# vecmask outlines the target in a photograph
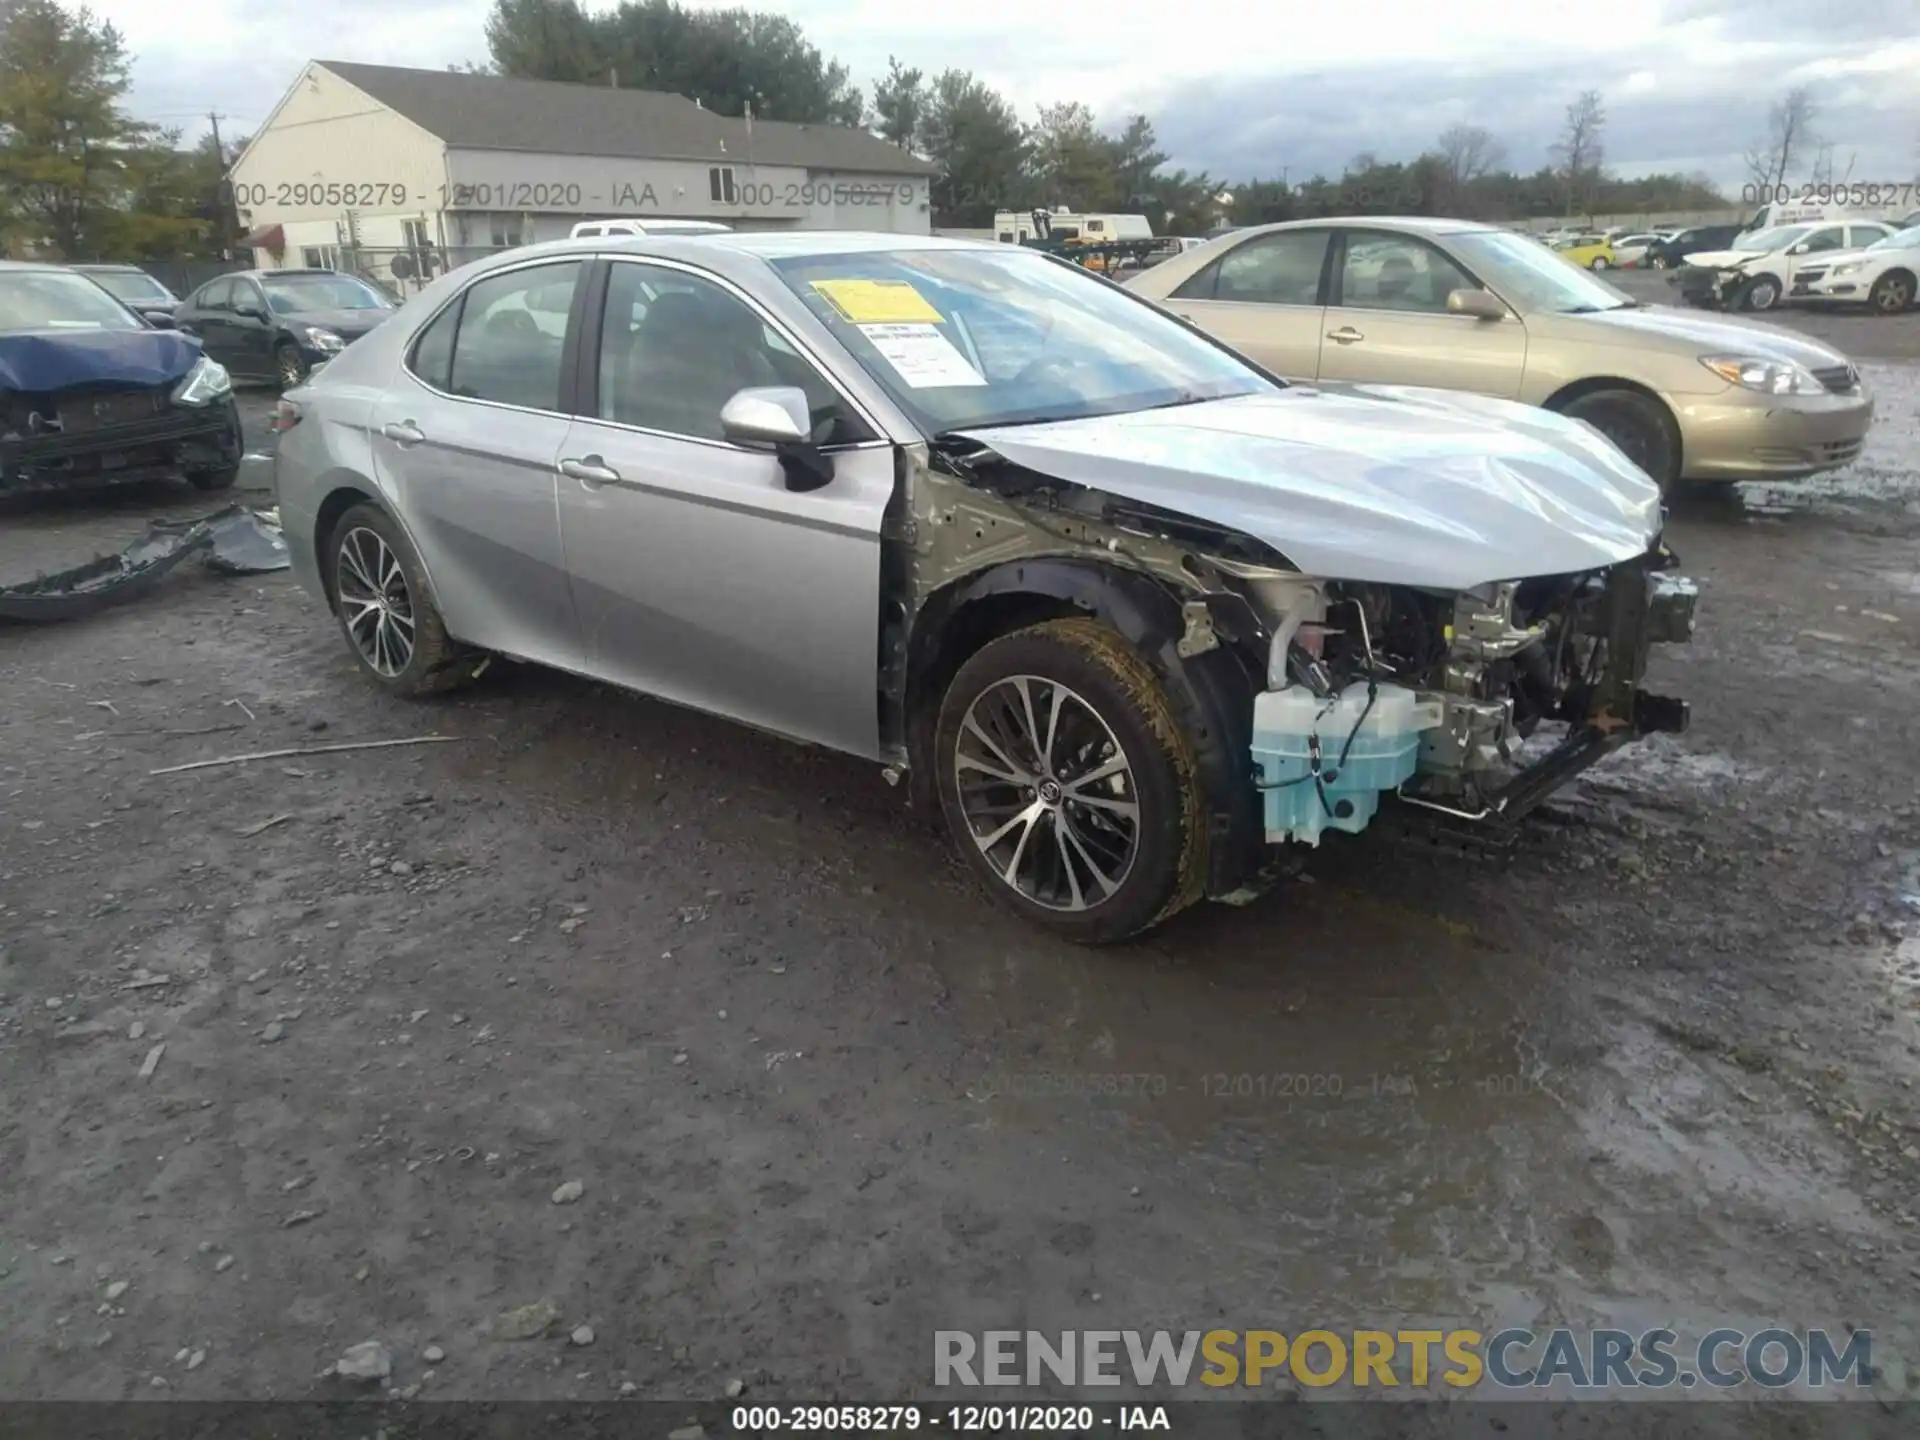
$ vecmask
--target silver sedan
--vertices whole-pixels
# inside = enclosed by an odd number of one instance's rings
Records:
[[[1505,825],[1583,765],[1641,733],[1682,724],[1686,707],[1639,690],[1648,645],[1691,626],[1691,588],[1669,576],[1656,486],[1592,429],[1540,411],[1481,397],[1292,387],[1140,298],[1070,264],[1018,247],[900,236],[798,232],[584,239],[516,250],[443,276],[281,402],[275,484],[297,576],[332,612],[363,671],[393,693],[415,697],[466,683],[495,655],[554,666],[878,762],[943,816],[984,885],[1012,910],[1076,940],[1102,943],[1138,933],[1201,897],[1243,898],[1269,869],[1267,845],[1365,829],[1384,796]],[[1518,742],[1544,721],[1567,729],[1540,761],[1516,767]]]

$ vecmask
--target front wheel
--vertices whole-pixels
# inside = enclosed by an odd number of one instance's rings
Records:
[[[1912,305],[1915,295],[1915,277],[1904,272],[1895,271],[1882,275],[1869,292],[1869,304],[1876,313],[1889,315],[1901,313]]]
[[[361,503],[344,512],[326,543],[327,577],[340,627],[362,670],[388,691],[413,698],[451,689],[473,678],[473,657],[453,640],[432,600],[421,561],[399,526],[381,508]]]
[[[1590,423],[1656,482],[1663,494],[1670,494],[1677,481],[1680,465],[1680,442],[1671,420],[1658,400],[1635,390],[1607,389],[1590,392],[1561,407],[1561,414]]]
[[[290,390],[304,382],[309,373],[309,368],[299,349],[290,342],[282,341],[276,346],[274,354],[276,378],[281,390]]]
[[[1734,298],[1734,308],[1748,311],[1761,312],[1770,311],[1778,304],[1782,293],[1780,283],[1771,276],[1762,275],[1745,283]]]
[[[1104,944],[1127,939],[1165,920],[1195,898],[1206,855],[1201,795],[1194,751],[1153,668],[1116,632],[1100,622],[1078,618],[1044,622],[991,641],[962,666],[944,696],[935,731],[934,759],[945,819],[966,860],[997,901],[1018,915],[1079,944]]]
[[[1591,262],[1590,268],[1595,271],[1602,271],[1610,268],[1611,262],[1604,256],[1595,256]]]
[[[208,492],[227,491],[236,483],[240,468],[237,464],[206,470],[187,471],[186,478],[196,489]]]

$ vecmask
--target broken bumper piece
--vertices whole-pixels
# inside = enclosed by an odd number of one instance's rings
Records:
[[[0,588],[0,619],[32,623],[64,620],[92,614],[147,594],[171,571],[194,554],[204,555],[208,567],[227,574],[265,573],[287,568],[290,562],[285,539],[274,520],[238,504],[196,521],[153,521],[144,535],[120,552],[15,586]]]

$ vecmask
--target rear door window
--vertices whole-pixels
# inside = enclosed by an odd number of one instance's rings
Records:
[[[467,290],[453,341],[447,389],[457,396],[558,413],[567,320],[582,267],[578,260],[517,269],[479,281]]]

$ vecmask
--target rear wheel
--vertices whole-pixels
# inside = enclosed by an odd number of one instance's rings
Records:
[[[1558,408],[1562,414],[1591,424],[1656,482],[1664,495],[1670,493],[1677,479],[1680,461],[1680,442],[1671,419],[1657,400],[1634,390],[1606,389],[1589,392]]]
[[[1077,943],[1105,944],[1135,936],[1185,907],[1194,889],[1188,882],[1204,862],[1204,834],[1196,759],[1156,674],[1116,631],[1096,621],[1076,618],[1045,622],[991,641],[963,665],[946,693],[936,725],[934,759],[946,823],[972,869],[1002,906]]]
[[[1595,256],[1590,263],[1590,269],[1597,271],[1601,271],[1610,268],[1611,262],[1604,256]]]
[[[415,697],[447,690],[466,682],[475,672],[474,657],[450,637],[430,595],[423,567],[402,530],[386,513],[373,505],[361,504],[347,509],[336,525],[326,547],[326,572],[341,629],[362,669],[382,687],[396,694]]]
[[[1915,277],[1903,271],[1891,271],[1882,275],[1869,292],[1869,304],[1878,314],[1900,314],[1912,305],[1915,297]]]

